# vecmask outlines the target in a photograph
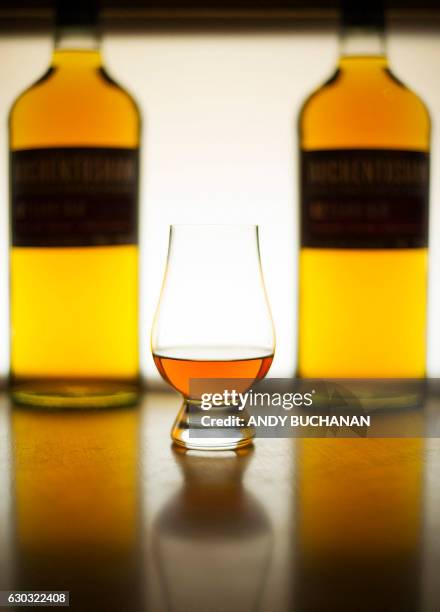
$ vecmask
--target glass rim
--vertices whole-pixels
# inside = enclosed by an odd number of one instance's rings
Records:
[[[170,229],[189,228],[227,228],[234,229],[236,228],[259,229],[260,225],[256,224],[246,223],[236,223],[238,224],[230,223],[196,223],[192,224],[186,223],[178,223],[174,224],[170,224],[169,227]]]

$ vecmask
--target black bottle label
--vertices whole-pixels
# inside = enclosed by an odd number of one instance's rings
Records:
[[[423,152],[381,149],[338,149],[301,151],[301,245],[305,247],[326,248],[368,248],[389,249],[426,247],[428,242],[429,174],[429,155]]]
[[[117,148],[46,148],[11,151],[10,166],[11,198],[11,228],[13,245],[23,247],[70,247],[138,244],[138,191],[139,149]]]

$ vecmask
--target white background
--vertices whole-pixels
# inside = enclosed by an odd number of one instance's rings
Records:
[[[142,228],[141,364],[150,383],[159,380],[149,350],[149,333],[164,269],[169,223],[258,223],[261,227],[263,266],[277,332],[277,352],[271,374],[280,376],[292,374],[296,364],[296,254],[297,250],[296,135],[296,117],[303,99],[330,74],[337,59],[337,38],[335,32],[306,32],[296,33],[167,34],[115,35],[104,37],[103,48],[107,68],[137,99],[143,113]],[[429,374],[440,375],[440,144],[436,131],[440,113],[440,37],[432,33],[415,34],[391,30],[388,43],[390,62],[396,74],[422,96],[430,109],[433,122],[433,147],[432,156],[429,360]],[[4,376],[8,369],[7,163],[7,115],[14,98],[45,70],[50,59],[51,41],[48,36],[0,38],[0,81],[3,85],[0,100],[0,374]]]

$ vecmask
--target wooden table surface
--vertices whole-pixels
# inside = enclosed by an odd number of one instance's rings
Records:
[[[147,611],[158,612],[338,611],[360,612],[440,611],[440,442],[439,438],[309,439],[258,439],[252,451],[215,453],[179,452],[170,446],[169,431],[180,402],[172,393],[148,392],[138,408],[103,411],[42,411],[12,407],[4,395],[0,403],[0,588],[6,590],[70,590],[70,609],[82,612]],[[430,400],[430,414],[436,414],[437,399]]]

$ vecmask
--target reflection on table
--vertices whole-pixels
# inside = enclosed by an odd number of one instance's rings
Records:
[[[139,410],[135,408],[104,411],[42,411],[15,407],[11,412],[11,433],[13,449],[14,491],[15,574],[12,588],[19,590],[70,590],[73,610],[95,610],[97,601],[103,610],[142,609],[142,594],[139,574],[141,554],[139,543],[139,488],[137,466],[139,448],[138,437]]]
[[[422,437],[424,417],[410,418],[410,433],[418,437],[359,439],[257,439],[254,450],[217,453],[180,452],[171,447],[168,435],[180,401],[177,395],[149,392],[139,407],[101,411],[41,411],[10,406],[6,398],[0,396],[0,589],[69,589],[73,612],[250,612],[346,612],[437,612],[440,608],[440,588],[437,574],[440,557],[440,440]],[[393,429],[393,420],[401,417],[397,414],[382,418],[384,436]],[[436,398],[430,398],[427,413],[436,420],[440,406]]]
[[[168,608],[176,612],[184,612],[190,610],[207,610],[214,612],[229,610],[248,612],[258,609],[261,593],[264,587],[270,561],[272,538],[271,527],[262,505],[255,496],[243,486],[242,477],[252,453],[248,450],[218,454],[214,452],[175,451],[174,456],[183,474],[183,484],[161,509],[153,525],[153,545]]]
[[[412,611],[421,610],[421,583],[420,552],[422,544],[423,439],[301,439],[297,445],[298,491],[295,507],[296,547],[294,555],[295,577],[294,600],[295,610],[324,610],[331,612]]]

